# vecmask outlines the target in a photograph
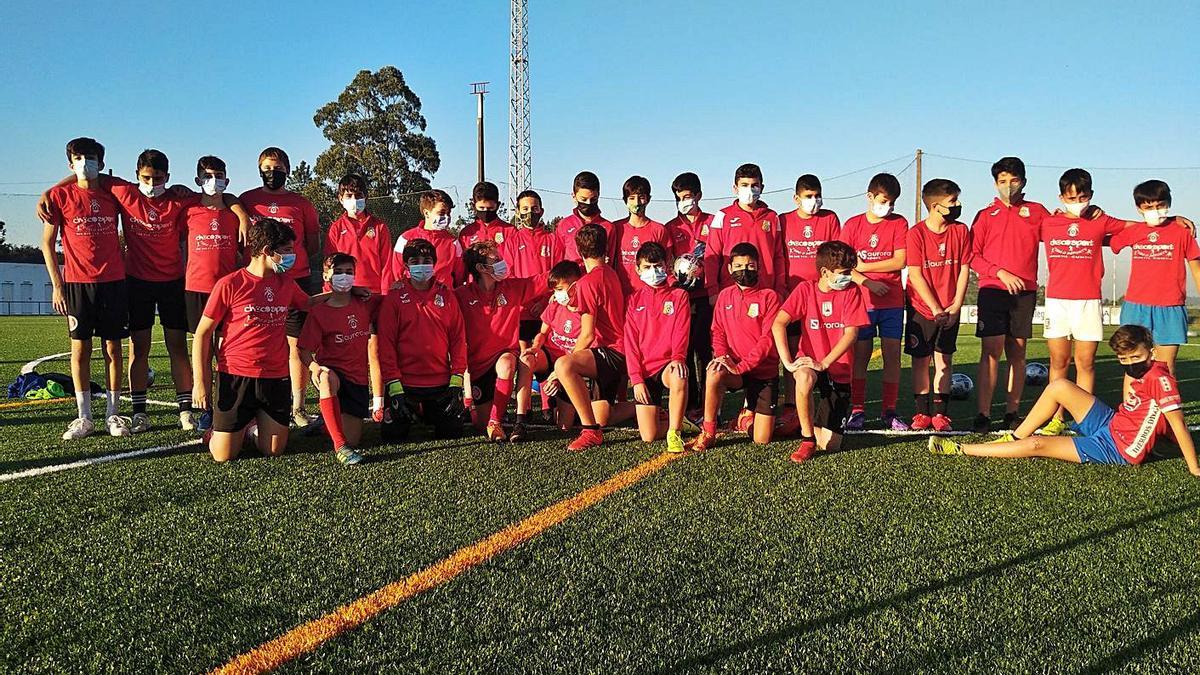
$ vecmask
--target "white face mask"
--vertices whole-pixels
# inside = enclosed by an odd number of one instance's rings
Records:
[[[139,182],[139,189],[142,194],[148,197],[155,198],[162,196],[166,191],[164,185],[149,185]]]
[[[200,186],[205,194],[212,196],[223,194],[228,184],[228,180],[226,179],[209,176],[202,181],[198,180]]]
[[[341,204],[347,213],[352,216],[365,211],[366,203],[366,198],[361,198],[348,197],[341,200]]]
[[[821,208],[823,203],[821,197],[814,197],[810,198],[805,198],[800,200],[799,207],[803,212],[809,215],[815,215]]]
[[[646,269],[639,273],[640,279],[649,286],[656,287],[662,285],[667,280],[667,272],[661,267],[656,267]]]
[[[435,218],[429,219],[426,220],[426,224],[430,229],[439,230],[445,230],[449,229],[451,222],[450,216],[448,214],[444,214]]]
[[[852,276],[847,274],[848,275],[834,275],[829,284],[832,289],[840,291],[845,289],[851,284],[853,280]]]
[[[336,273],[330,277],[330,286],[333,291],[338,292],[348,292],[354,285],[355,278],[354,274]]]
[[[1065,210],[1073,217],[1079,217],[1084,210],[1088,207],[1090,202],[1081,202],[1077,203],[1064,203]]]
[[[554,291],[554,300],[563,306],[567,306],[569,302],[569,291],[559,289]]]
[[[890,202],[882,204],[878,203],[872,203],[871,207],[871,211],[876,217],[885,218],[893,212],[894,204]]]
[[[758,186],[743,186],[737,188],[737,198],[740,204],[744,206],[750,206],[756,203],[761,195],[762,188]]]
[[[508,277],[509,273],[508,262],[502,259],[494,262],[491,266],[491,270],[494,277],[498,280],[502,280]]]
[[[679,213],[685,215],[690,214],[695,207],[695,201],[692,199],[684,199],[678,201],[678,209]]]
[[[1157,226],[1166,220],[1169,216],[1169,208],[1164,208],[1162,209],[1158,209],[1143,211],[1143,216],[1144,220],[1148,225]]]
[[[99,165],[98,160],[92,159],[80,159],[73,162],[73,170],[78,179],[85,180],[93,180],[97,178],[99,174]]]

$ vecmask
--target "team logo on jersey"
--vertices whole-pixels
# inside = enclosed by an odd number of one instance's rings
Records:
[[[268,211],[273,215],[277,214],[279,210],[278,203],[273,202],[268,205]]]
[[[96,214],[100,212],[101,208],[99,201],[95,199],[92,199],[90,204],[92,213]]]
[[[444,307],[445,303],[443,296],[440,293],[435,295],[434,300],[434,305],[437,307]]]
[[[214,218],[210,223],[209,227],[212,232],[217,232],[219,229],[219,221]]]
[[[540,253],[540,257],[549,257],[550,255],[549,247],[546,243],[541,246]],[[522,250],[525,248],[522,246]]]
[[[1156,232],[1151,232],[1148,236],[1148,240],[1152,243],[1156,243],[1159,238],[1159,234]]]
[[[879,238],[877,233],[873,233],[869,239],[868,244],[870,248],[876,248],[879,242]]]
[[[645,306],[643,305],[644,306],[639,306],[635,308],[636,313],[637,312],[641,312],[645,310]]]
[[[411,299],[409,293],[402,293],[398,296],[402,304],[411,304]]]
[[[989,213],[990,218],[991,217],[995,217],[999,215],[1000,213],[1000,209],[997,209]]]
[[[147,212],[147,216],[150,221],[157,221],[159,218],[159,214],[155,208],[149,208]]]
[[[632,248],[636,251],[640,246],[640,242],[639,238],[635,235],[632,239],[630,243]]]
[[[503,293],[497,294],[496,304],[501,307],[506,306],[508,303],[506,298]]]
[[[366,236],[370,238],[376,238],[376,231],[373,225],[366,230]],[[345,234],[345,231],[342,232]]]
[[[820,326],[820,321],[815,318],[810,318],[809,323],[809,328],[812,330],[819,330]]]
[[[813,229],[811,225],[805,225],[803,231],[803,235],[805,239],[811,239],[813,235]]]
[[[665,301],[662,308],[662,313],[665,315],[673,315],[675,312],[675,307],[673,301]]]
[[[264,298],[267,303],[271,303],[274,302],[274,293],[273,289],[269,286],[264,288]]]
[[[502,232],[496,232],[494,237],[496,244],[502,244],[504,241],[504,236]]]
[[[748,308],[747,315],[752,318],[757,318],[760,313],[760,307],[758,303],[751,303]]]
[[[1030,210],[1027,206],[1023,206],[1019,209],[1018,213],[1020,217],[1025,218],[1030,217]]]
[[[476,299],[472,299],[468,302],[469,306],[474,306],[478,304],[480,300]]]
[[[771,226],[771,225],[770,221],[766,221],[766,220],[761,223],[762,230],[765,232],[770,232]]]
[[[1077,237],[1079,230],[1078,225],[1074,223],[1068,226],[1067,232],[1069,237]]]
[[[1165,376],[1161,376],[1159,379],[1160,387],[1164,392],[1168,392],[1172,391],[1172,387],[1169,378]]]
[[[938,255],[944,257],[946,254],[946,243],[941,241],[938,245]]]
[[[822,315],[828,317],[832,315],[832,301],[823,301],[821,307]]]
[[[1137,395],[1137,394],[1131,391],[1129,395],[1123,404],[1126,410],[1130,412],[1135,412],[1141,403],[1141,399]]]
[[[353,330],[358,328],[358,320],[355,314],[349,314],[347,317],[347,321],[349,328]]]
[[[707,224],[702,227],[701,232],[701,236],[703,237],[707,237],[709,233],[709,227]]]
[[[569,333],[571,332],[573,324],[573,320],[568,319],[564,321],[563,328],[564,332]]]

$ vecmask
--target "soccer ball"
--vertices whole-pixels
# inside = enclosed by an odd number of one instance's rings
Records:
[[[1026,384],[1033,386],[1043,386],[1048,382],[1049,374],[1048,368],[1044,363],[1029,363],[1026,368]]]
[[[695,257],[691,254],[684,254],[677,258],[674,263],[673,268],[674,276],[681,282],[686,281],[691,270],[697,263]]]
[[[154,386],[155,376],[155,372],[153,368],[149,366],[147,373],[147,377],[146,384],[147,388]]]
[[[952,375],[950,386],[950,398],[956,400],[966,400],[973,390],[973,380],[967,375],[963,373],[956,373]]]

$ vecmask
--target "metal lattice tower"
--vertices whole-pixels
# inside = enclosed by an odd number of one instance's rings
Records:
[[[528,27],[527,0],[511,0],[510,49],[510,102],[509,167],[509,203],[515,206],[516,196],[531,185],[530,95],[529,90],[528,57]]]

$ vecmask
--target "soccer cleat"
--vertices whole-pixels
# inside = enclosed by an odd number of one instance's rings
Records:
[[[501,423],[495,420],[489,420],[486,426],[485,434],[489,442],[504,442],[507,438]]]
[[[508,439],[510,443],[519,443],[529,441],[529,435],[526,426],[523,422],[516,422],[513,427]]]
[[[910,429],[916,431],[923,431],[929,429],[931,425],[931,417],[922,413],[915,413],[911,421]]]
[[[350,466],[358,464],[364,461],[364,457],[350,448],[343,446],[336,451],[336,457],[340,464],[346,466]]]
[[[778,437],[795,435],[800,429],[800,421],[796,409],[794,407],[788,408],[785,413],[779,417],[776,423],[776,436]]]
[[[699,451],[703,451],[711,449],[715,445],[716,439],[716,435],[701,431],[701,433],[685,445],[686,450]]]
[[[151,426],[149,418],[146,413],[136,413],[132,416],[131,423],[131,433],[141,433],[150,430]]]
[[[112,415],[107,418],[106,423],[109,434],[113,437],[127,437],[131,435],[131,422],[130,418],[117,415]]]
[[[180,428],[185,431],[196,431],[198,427],[198,417],[193,410],[179,411],[179,416]]]
[[[598,429],[583,429],[578,437],[568,445],[568,450],[574,452],[579,452],[591,448],[600,446],[603,441],[603,433]]]
[[[862,410],[854,410],[847,420],[844,429],[851,431],[860,431],[863,429],[865,422],[865,412]]]
[[[791,461],[797,463],[802,463],[812,458],[816,451],[816,443],[814,439],[803,439],[797,448],[790,456]]]
[[[666,437],[667,445],[667,451],[670,453],[677,454],[685,451],[685,445],[679,431],[675,430],[669,430]]]
[[[1012,432],[1006,431],[994,440],[987,441],[987,443],[992,444],[1013,442],[1018,440]]]
[[[930,436],[928,440],[928,448],[931,453],[937,455],[959,455],[963,454],[961,445],[951,440],[950,438],[941,436]]]
[[[885,428],[895,431],[909,431],[910,427],[898,416],[894,413],[888,413],[881,418]]]
[[[72,421],[62,436],[62,440],[78,440],[90,435],[94,432],[94,424],[91,419],[79,417]]]
[[[746,433],[752,428],[754,420],[754,412],[744,407],[730,425],[730,431],[742,433]]]
[[[688,427],[690,431],[700,431],[703,418],[703,411],[699,409],[693,409],[695,410],[686,411],[684,417],[684,424]]]
[[[1006,412],[1003,419],[1005,429],[1010,430],[1014,430],[1019,427],[1023,419],[1015,413],[1010,412]]]
[[[303,408],[292,409],[291,416],[292,422],[298,429],[302,429],[308,426],[310,422],[309,418],[306,412]]]
[[[1053,417],[1042,427],[1034,432],[1036,435],[1045,436],[1057,436],[1064,435],[1070,430],[1070,426],[1061,418]]]
[[[948,432],[952,430],[951,419],[945,415],[939,413],[934,415],[931,420],[932,428],[937,432]]]
[[[986,433],[990,431],[991,426],[990,419],[987,415],[980,413],[976,417],[973,423],[973,431],[976,433]]]
[[[211,431],[213,422],[213,416],[211,410],[204,410],[200,415],[197,424],[196,430],[200,432],[206,432]]]
[[[317,436],[327,434],[327,430],[323,416],[318,415],[310,419],[308,426],[304,428],[304,436]]]

